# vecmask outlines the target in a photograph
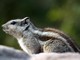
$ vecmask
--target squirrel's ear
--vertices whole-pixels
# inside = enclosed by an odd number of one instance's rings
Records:
[[[26,21],[30,21],[30,18],[28,17],[23,18],[22,20]]]
[[[28,24],[29,21],[30,23],[30,18],[28,17],[26,17],[22,19],[23,23],[24,24]]]

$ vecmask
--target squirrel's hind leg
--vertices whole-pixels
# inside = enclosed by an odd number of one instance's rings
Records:
[[[43,47],[43,51],[46,52],[58,52],[56,53],[60,52],[58,53],[67,52],[71,52],[71,49],[62,41],[58,39],[51,40],[51,39],[47,41],[46,42]]]

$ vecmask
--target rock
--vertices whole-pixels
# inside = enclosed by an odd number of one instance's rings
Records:
[[[11,47],[4,46],[0,45],[0,60],[27,60],[30,56],[24,52],[20,50],[15,49]]]
[[[78,53],[42,53],[34,55],[33,55],[30,60],[80,60],[80,54]]]
[[[11,47],[4,46],[0,45],[0,60],[80,60],[80,54],[78,53],[70,53],[72,52],[64,53],[44,53],[34,54],[30,56],[26,53],[20,50],[15,49]]]

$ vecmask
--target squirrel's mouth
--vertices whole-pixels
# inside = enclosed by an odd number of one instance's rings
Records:
[[[9,30],[8,29],[4,29],[2,30],[6,33],[9,33]]]
[[[8,33],[9,31],[8,27],[3,25],[2,24],[2,28],[4,32]]]

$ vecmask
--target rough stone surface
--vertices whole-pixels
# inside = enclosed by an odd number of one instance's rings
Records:
[[[22,51],[9,47],[0,45],[0,60],[28,60],[29,55]]]
[[[80,60],[80,54],[78,53],[39,53],[41,54],[33,55],[30,60]]]
[[[15,49],[10,47],[0,45],[0,60],[80,60],[80,54],[78,53],[46,53],[34,54],[30,56],[26,53],[20,50]]]

